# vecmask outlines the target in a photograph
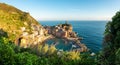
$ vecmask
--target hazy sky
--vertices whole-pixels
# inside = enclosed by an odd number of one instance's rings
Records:
[[[120,10],[120,0],[0,0],[0,2],[9,4],[14,6],[23,11],[28,12],[36,19],[39,20],[110,20],[113,15],[118,11]]]

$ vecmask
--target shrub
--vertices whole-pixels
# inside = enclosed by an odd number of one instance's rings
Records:
[[[15,55],[15,59],[16,65],[37,65],[37,63],[38,57],[35,55],[31,54],[27,52],[22,52],[24,53],[19,53]]]
[[[49,56],[50,55],[54,54],[57,49],[56,50],[55,45],[51,45],[48,51]]]
[[[120,60],[118,58],[120,55],[116,54],[118,51],[120,47],[120,11],[118,11],[114,17],[113,16],[112,21],[109,21],[106,26],[105,32],[104,45],[100,60],[101,60],[101,64],[104,65],[115,65],[119,63],[116,61]]]
[[[0,41],[1,39],[0,44],[0,64],[3,65],[14,65],[15,64],[15,60],[14,57],[15,53],[12,47],[8,44],[6,44],[8,40],[4,38],[1,38]]]

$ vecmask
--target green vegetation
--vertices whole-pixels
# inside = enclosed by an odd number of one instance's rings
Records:
[[[105,33],[105,37],[104,42],[103,46],[104,44],[103,50],[100,57],[100,61],[102,65],[120,65],[120,11],[118,11],[114,17],[113,16],[112,21],[108,22],[106,26]]]
[[[30,16],[29,13],[23,12],[9,5],[2,3],[0,3],[0,24],[3,24],[1,25],[0,26],[0,64],[3,65],[120,65],[120,11],[116,13],[116,14],[112,19],[112,21],[108,22],[106,26],[105,32],[105,36],[103,46],[104,46],[102,51],[98,54],[94,55],[96,56],[91,56],[89,52],[84,53],[80,53],[76,51],[61,51],[56,49],[54,45],[48,46],[50,45],[44,44],[46,45],[40,45],[34,46],[30,48],[22,48],[18,46],[15,45],[13,41],[23,32],[19,29],[22,27],[25,27],[27,32],[31,32],[31,24],[33,23],[37,25],[38,25],[37,21]],[[62,27],[67,26],[72,26],[68,24],[67,25],[67,21],[66,23],[62,25]]]
[[[2,29],[2,30],[7,32],[8,33],[8,37],[12,40],[10,41],[15,41],[15,39],[21,35],[22,31],[21,32],[21,27],[25,27],[27,32],[31,33],[31,23],[34,24],[38,25],[39,23],[33,18],[28,14],[30,13],[23,12],[20,10],[12,6],[8,5],[4,3],[0,3],[0,29]]]
[[[94,58],[92,55],[91,57],[89,53],[81,53],[81,54],[77,52],[73,51],[67,52],[69,51],[64,52],[66,51],[61,51],[55,50],[57,49],[53,46],[50,46],[50,48],[48,48],[48,45],[43,46],[39,45],[36,49],[34,48],[35,49],[29,48],[20,48],[19,46],[15,46],[14,43],[10,42],[9,39],[8,39],[4,37],[0,37],[0,61],[1,65],[97,65],[97,63],[95,59],[95,55]]]

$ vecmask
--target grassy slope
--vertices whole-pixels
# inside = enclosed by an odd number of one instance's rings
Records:
[[[39,25],[39,23],[33,18],[28,14],[30,13],[23,12],[20,10],[12,6],[2,3],[0,3],[0,29],[3,29],[6,33],[7,31],[8,35],[13,42],[16,38],[17,37],[20,35],[21,35],[22,32],[20,28],[22,27],[26,27],[27,28],[26,31],[30,32],[31,30],[31,23],[34,24]],[[27,25],[23,24],[26,23],[27,23]]]

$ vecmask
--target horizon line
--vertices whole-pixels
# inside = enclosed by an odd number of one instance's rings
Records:
[[[112,21],[110,20],[86,20],[88,19],[84,20],[61,20],[63,19],[59,20],[47,20],[49,19],[43,20],[39,20],[35,19],[38,21]]]

